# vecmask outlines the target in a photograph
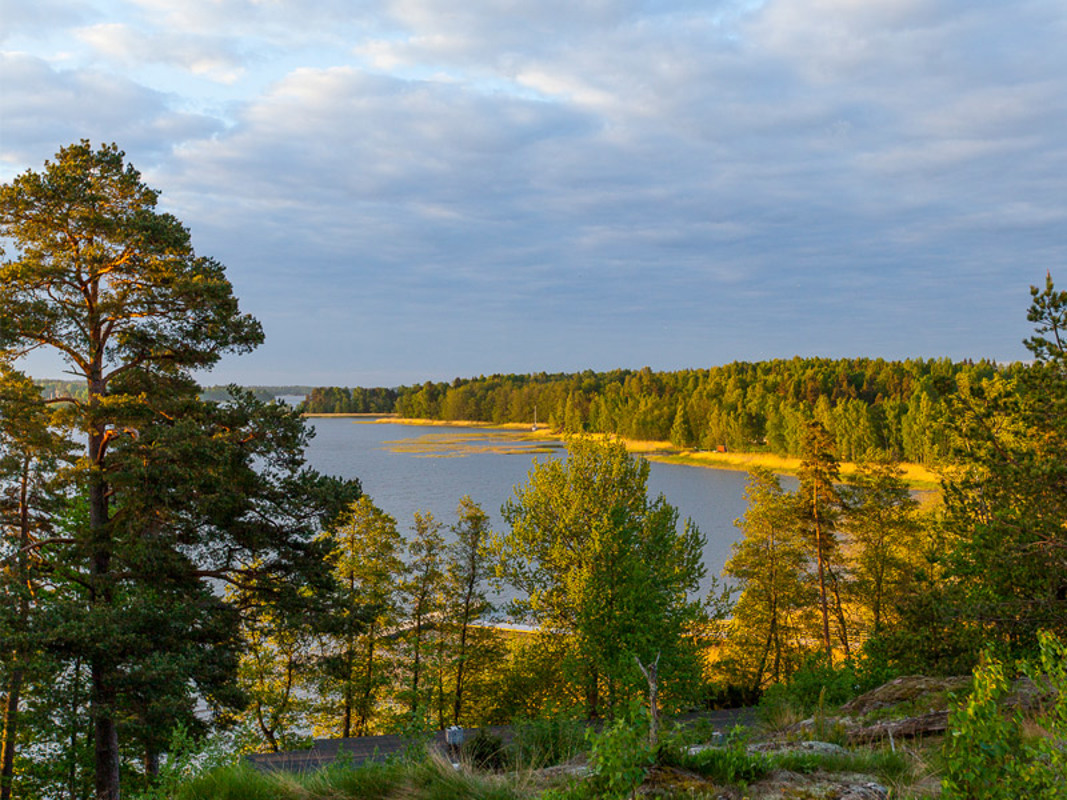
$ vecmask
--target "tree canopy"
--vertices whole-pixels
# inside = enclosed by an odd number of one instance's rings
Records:
[[[212,366],[226,352],[248,352],[263,340],[259,323],[241,311],[221,263],[195,253],[188,230],[174,217],[157,209],[158,197],[114,144],[95,148],[85,141],[62,149],[40,172],[28,171],[0,189],[0,234],[14,245],[13,257],[0,264],[0,351],[9,361],[39,347],[54,350],[85,385],[85,395],[50,397],[49,404],[63,407],[63,421],[85,446],[79,474],[66,485],[70,503],[83,496],[87,514],[63,536],[40,539],[31,546],[32,555],[46,565],[53,596],[40,644],[64,659],[86,663],[89,673],[96,795],[101,800],[118,799],[123,745],[140,748],[149,770],[177,718],[196,724],[192,712],[197,701],[215,705],[240,702],[232,693],[239,644],[233,610],[214,589],[217,581],[254,584],[282,599],[298,597],[293,584],[323,579],[322,556],[312,537],[322,523],[360,492],[358,484],[330,480],[305,469],[301,453],[308,436],[299,417],[281,406],[262,404],[235,390],[227,404],[201,403],[191,371]]]
[[[622,443],[579,437],[568,440],[568,459],[539,462],[502,510],[511,531],[493,537],[493,548],[498,561],[497,573],[521,593],[512,608],[547,631],[566,636],[573,646],[574,681],[583,694],[587,713],[594,717],[603,712],[601,694],[605,691],[608,711],[637,690],[642,680],[635,659],[651,664],[659,654],[666,695],[684,696],[686,683],[694,677],[695,655],[683,634],[699,616],[699,603],[691,598],[705,572],[701,559],[704,537],[689,520],[680,526],[676,510],[661,496],[650,500],[647,494],[648,462],[629,455]]]

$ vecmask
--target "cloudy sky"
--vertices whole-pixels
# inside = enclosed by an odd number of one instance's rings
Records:
[[[390,385],[490,373],[651,367],[669,369],[798,355],[1022,359],[1029,286],[1049,271],[1067,286],[1067,5],[1061,0],[235,0],[1,0],[0,179],[8,180],[78,139],[118,143],[170,210],[190,226],[197,251],[224,262],[244,308],[263,321],[268,342],[252,355],[225,360],[205,382]],[[59,370],[39,359],[28,366],[42,376]]]

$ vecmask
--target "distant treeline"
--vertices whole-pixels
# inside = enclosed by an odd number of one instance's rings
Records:
[[[253,394],[261,402],[270,402],[279,397],[297,397],[306,396],[309,392],[313,391],[313,387],[305,385],[284,385],[278,386],[258,385],[241,387]],[[224,385],[216,385],[201,388],[200,397],[204,401],[225,402],[229,396],[229,387]]]
[[[86,381],[72,381],[58,379],[44,379],[35,381],[46,398],[67,397],[84,400],[88,397]],[[287,385],[283,386],[250,386],[242,387],[253,394],[261,402],[270,402],[279,396],[294,397],[306,397],[310,392],[321,391],[305,385]],[[229,387],[222,384],[200,388],[200,398],[205,401],[224,402],[229,398]]]
[[[707,449],[766,450],[782,456],[799,456],[804,422],[816,418],[834,435],[841,460],[858,460],[872,447],[911,462],[931,463],[944,451],[945,443],[938,424],[948,399],[964,383],[974,384],[1017,368],[986,361],[847,359],[801,358],[732,364],[706,369],[656,373],[649,369],[569,374],[496,375],[389,389],[321,388],[310,393],[303,410],[320,413],[394,411],[403,417],[500,423],[538,421],[562,430],[613,433],[632,439],[670,441],[679,446]]]
[[[401,393],[405,389],[378,388],[366,388],[318,387],[309,391],[301,408],[306,413],[393,413]]]

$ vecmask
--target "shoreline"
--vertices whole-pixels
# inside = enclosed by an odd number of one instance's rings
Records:
[[[613,436],[622,442],[629,452],[639,454],[651,461],[710,469],[726,469],[736,471],[748,471],[759,465],[779,474],[796,475],[801,465],[801,459],[760,452],[718,452],[679,448],[668,442],[627,439]],[[551,430],[547,425],[534,431],[529,423],[496,423],[477,421],[437,420],[406,418],[393,414],[365,413],[315,413],[302,415],[311,418],[325,418],[334,417],[360,419],[369,424],[400,424],[418,427],[458,427],[523,431],[528,435],[521,437],[563,441],[566,437],[560,432]],[[920,464],[901,462],[900,467],[904,470],[903,480],[910,488],[922,491],[937,491],[941,488],[938,475]],[[839,462],[842,480],[857,473],[857,465],[852,462]],[[596,437],[606,438],[609,434],[589,434]]]

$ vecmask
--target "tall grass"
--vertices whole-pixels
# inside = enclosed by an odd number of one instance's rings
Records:
[[[438,754],[432,753],[420,762],[396,762],[367,764],[356,768],[340,765],[305,774],[260,772],[246,765],[216,769],[197,777],[180,788],[174,795],[174,800],[521,800],[529,795],[522,773],[505,776],[480,773],[462,768],[458,769]]]

